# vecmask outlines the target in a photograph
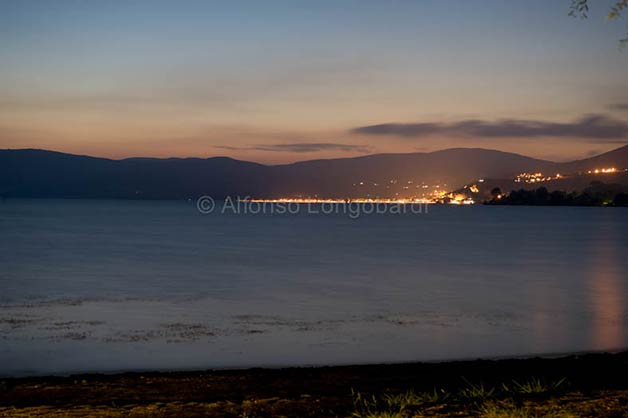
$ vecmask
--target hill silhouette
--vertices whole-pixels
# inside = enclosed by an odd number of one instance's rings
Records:
[[[546,172],[550,173],[582,171],[603,166],[628,167],[628,145],[613,151],[587,159],[564,163],[535,159],[517,154],[485,149],[458,148],[426,153],[394,154],[381,154],[350,158],[305,161],[282,165],[265,165],[224,157],[202,158],[131,158],[116,160],[34,149],[0,150],[0,197],[185,199],[208,195],[218,198],[229,196],[277,197],[294,196],[353,197],[371,195],[386,197],[397,193],[411,194],[423,185],[438,185],[451,191],[478,178],[511,178],[522,172]]]

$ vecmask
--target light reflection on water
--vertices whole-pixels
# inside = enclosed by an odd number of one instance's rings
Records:
[[[627,325],[625,304],[628,297],[628,289],[626,285],[626,271],[619,268],[622,262],[616,244],[618,234],[625,234],[625,230],[619,231],[612,228],[605,228],[598,231],[594,245],[592,246],[591,267],[588,286],[593,317],[592,334],[592,344],[599,349],[611,347],[623,347],[626,342]],[[628,253],[624,252],[624,257],[628,256]]]
[[[628,348],[626,296],[628,281],[628,212],[620,208],[433,207],[425,215],[369,215],[353,220],[346,216],[302,215],[271,216],[199,215],[191,202],[8,200],[0,202],[0,368],[2,374],[54,373],[132,369],[160,369],[386,362]]]

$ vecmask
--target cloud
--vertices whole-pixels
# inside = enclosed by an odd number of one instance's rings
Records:
[[[287,143],[285,144],[264,144],[245,147],[223,146],[214,146],[217,148],[231,150],[250,150],[274,152],[287,152],[306,153],[322,151],[360,152],[370,152],[370,147],[363,145],[357,145],[337,143]]]
[[[594,149],[593,150],[589,150],[589,151],[585,153],[585,158],[591,157],[602,154],[603,152],[602,150]]]
[[[616,103],[608,106],[609,109],[614,110],[620,111],[624,111],[628,110],[628,103]]]
[[[594,143],[615,144],[623,145],[628,144],[628,138],[624,138],[626,139],[616,139],[596,140],[589,140],[586,142],[590,143]]]
[[[446,135],[489,138],[504,137],[574,137],[594,139],[620,138],[628,136],[628,122],[616,119],[603,115],[587,115],[571,123],[566,123],[526,120],[501,120],[494,122],[478,120],[467,120],[451,123],[425,122],[421,123],[390,123],[358,127],[351,130],[352,133],[371,135],[390,135],[411,138],[416,138],[437,135]]]

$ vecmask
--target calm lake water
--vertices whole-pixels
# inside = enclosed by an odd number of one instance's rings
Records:
[[[200,214],[192,202],[63,200],[0,200],[0,375],[18,375],[94,371],[337,364],[452,359],[628,348],[628,210],[620,208],[462,207],[430,206],[428,214],[365,215],[353,220],[348,215],[298,214],[272,215]]]

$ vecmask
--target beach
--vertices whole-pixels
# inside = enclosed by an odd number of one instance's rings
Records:
[[[145,372],[16,378],[0,379],[0,417],[31,416],[152,417],[199,416],[222,417],[271,417],[275,416],[336,417],[490,416],[499,417],[572,417],[626,417],[628,412],[628,352],[614,353],[595,353],[544,358],[472,360],[449,362],[366,365],[302,368]]]

